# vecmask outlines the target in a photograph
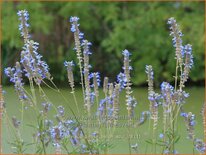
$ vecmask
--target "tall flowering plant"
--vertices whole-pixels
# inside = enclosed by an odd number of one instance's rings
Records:
[[[205,153],[205,145],[203,141],[195,137],[194,132],[195,120],[195,116],[192,112],[188,112],[188,113],[184,111],[184,105],[186,102],[186,98],[190,97],[188,93],[184,91],[185,84],[188,80],[190,71],[193,66],[193,62],[192,47],[190,44],[182,45],[182,37],[183,35],[181,31],[179,26],[174,18],[169,18],[168,22],[170,30],[170,34],[172,37],[172,42],[175,49],[176,69],[174,79],[175,77],[175,81],[174,88],[169,82],[162,82],[160,86],[161,90],[160,94],[154,92],[153,81],[154,77],[154,73],[151,65],[147,65],[145,70],[147,74],[148,78],[148,98],[150,102],[150,111],[151,117],[149,118],[153,120],[153,139],[148,141],[154,146],[153,152],[155,150],[155,146],[158,145],[162,146],[162,153],[167,154],[173,154],[177,153],[176,147],[176,143],[179,141],[180,137],[179,133],[177,131],[177,118],[180,116],[184,117],[185,123],[188,133],[188,139],[192,140],[194,149],[195,149],[201,153]],[[154,137],[154,132],[156,132],[157,125],[158,121],[158,107],[161,107],[163,110],[163,119],[162,117],[163,125],[163,132],[159,136],[160,140]]]
[[[131,54],[127,49],[122,51],[123,59],[123,65],[122,70],[117,76],[117,80],[113,82],[107,77],[104,77],[103,84],[103,95],[101,95],[101,77],[99,71],[91,72],[90,57],[92,44],[88,41],[80,30],[79,17],[71,17],[69,21],[71,25],[71,31],[74,36],[74,48],[77,59],[77,64],[72,60],[67,60],[63,63],[67,72],[68,81],[68,85],[71,89],[71,93],[73,97],[73,102],[76,108],[74,110],[70,105],[70,103],[55,84],[52,76],[49,71],[49,67],[46,62],[42,60],[42,56],[38,52],[39,43],[32,40],[29,31],[29,15],[26,10],[22,10],[17,13],[20,22],[19,29],[24,42],[21,53],[20,60],[16,62],[15,66],[5,68],[5,74],[13,84],[21,105],[21,118],[14,116],[10,119],[5,108],[4,113],[10,127],[14,134],[14,138],[11,143],[15,153],[21,154],[26,152],[28,144],[22,135],[25,129],[24,123],[24,114],[25,110],[32,111],[35,113],[35,124],[31,126],[34,128],[33,141],[32,145],[36,153],[41,154],[46,154],[52,147],[56,155],[64,153],[71,154],[109,154],[115,143],[112,136],[116,133],[120,120],[120,97],[125,93],[124,105],[127,112],[127,130],[126,135],[128,142],[127,150],[131,154],[132,152],[139,153],[140,149],[138,145],[138,141],[131,139],[133,131],[132,126],[135,130],[135,135],[139,126],[144,124],[149,119],[149,128],[150,138],[145,141],[151,145],[151,153],[157,153],[157,147],[161,148],[163,154],[173,154],[177,153],[176,144],[180,138],[177,128],[177,119],[179,115],[183,117],[188,133],[188,137],[193,143],[194,150],[204,153],[205,149],[205,145],[203,141],[195,136],[194,132],[195,120],[195,115],[191,112],[184,112],[185,99],[190,95],[184,91],[185,84],[188,80],[190,71],[193,65],[192,46],[189,44],[182,46],[182,33],[179,26],[174,18],[167,20],[170,27],[173,44],[175,48],[176,69],[175,76],[175,85],[173,86],[167,82],[162,82],[159,93],[157,93],[154,87],[154,72],[151,65],[147,65],[145,70],[147,75],[149,108],[148,111],[143,111],[137,121],[135,108],[138,102],[135,98],[132,90],[130,58]],[[61,105],[55,106],[46,94],[42,85],[46,86],[62,97],[63,101],[68,103],[69,112]],[[74,67],[78,67],[81,76],[82,102],[78,102],[75,91],[74,72]],[[163,113],[162,118],[163,126],[161,126],[162,133],[159,133],[159,109],[161,106]],[[29,89],[26,89],[24,83],[26,79],[29,83]],[[87,118],[85,122],[78,118],[82,115]],[[73,119],[68,118],[68,113],[73,114]],[[98,127],[93,129],[92,123],[96,123]],[[55,111],[54,117],[51,117],[51,110]],[[37,89],[42,100],[38,100]],[[90,119],[95,116],[96,120]]]

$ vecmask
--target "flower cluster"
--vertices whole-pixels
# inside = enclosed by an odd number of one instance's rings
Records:
[[[71,28],[71,32],[79,34],[78,35],[79,39],[83,39],[84,34],[78,31],[80,30],[78,28],[80,24],[78,23],[79,19],[78,17],[71,17],[70,19],[70,23],[72,23]]]
[[[83,53],[87,55],[93,54],[92,53],[89,49],[92,44],[91,42],[88,42],[88,40],[82,40],[81,46],[83,47]]]
[[[134,108],[136,107],[137,103],[136,99],[133,97],[129,96],[128,100],[127,98],[127,104],[126,102],[128,113],[129,111],[129,117],[133,116],[134,114]]]
[[[130,61],[129,57],[131,54],[126,48],[122,53],[124,57],[124,64],[123,68],[125,76],[126,76],[127,82],[127,83],[130,82],[130,70],[132,70],[132,67],[129,65]]]
[[[34,78],[35,81],[38,85],[41,84],[42,80],[46,78],[50,80],[51,80],[51,76],[49,72],[49,68],[45,61],[43,61],[41,60],[42,56],[37,52],[38,46],[39,44],[38,43],[31,40],[30,39],[25,45],[22,52],[21,53],[21,61],[20,61],[24,68],[25,73],[27,73],[24,75],[30,79]]]
[[[158,106],[161,104],[160,99],[162,99],[162,95],[160,95],[157,93],[155,93],[154,88],[154,81],[153,83],[154,78],[154,74],[153,69],[151,65],[146,65],[145,70],[145,71],[147,75],[148,89],[148,99],[150,102],[150,111],[151,115],[150,115],[151,117],[149,118],[153,119],[154,123],[153,124],[153,130],[156,130],[158,121]]]
[[[79,128],[74,121],[70,120],[67,120],[63,122],[60,122],[55,126],[50,127],[49,130],[50,136],[52,140],[54,146],[58,148],[59,147],[61,146],[61,141],[66,138],[69,138],[71,142],[72,145],[75,146],[79,143],[80,135],[81,137],[81,132]]]
[[[205,153],[206,149],[206,144],[200,139],[195,139],[194,144],[195,149],[201,153]]]
[[[84,39],[83,38],[83,36],[84,34],[80,32],[78,26],[79,28],[80,23],[79,25],[78,22],[79,18],[77,17],[72,17],[70,18],[71,28],[71,32],[75,33],[74,34],[75,46],[74,50],[75,49],[77,53],[77,57],[79,61],[80,69],[81,70],[82,70],[81,65],[80,65],[82,61],[81,45],[80,40]]]
[[[61,154],[61,148],[63,148],[69,153],[67,146],[70,140],[71,145],[74,150],[70,153],[90,154],[99,154],[103,149],[107,150],[110,144],[106,141],[105,143],[98,138],[102,136],[101,129],[97,132],[90,132],[89,128],[86,134],[83,130],[80,123],[75,116],[75,121],[67,119],[65,109],[62,105],[55,108],[56,112],[56,121],[48,120],[48,113],[52,105],[40,85],[47,78],[53,85],[59,91],[53,82],[50,74],[48,65],[40,59],[43,57],[37,52],[39,44],[29,39],[28,25],[29,15],[25,9],[17,12],[20,22],[19,29],[24,39],[24,45],[21,54],[21,59],[14,68],[9,67],[5,69],[5,73],[14,85],[19,97],[22,102],[34,103],[36,107],[37,101],[33,85],[33,81],[39,86],[39,90],[44,100],[41,107],[39,116],[37,118],[37,131],[34,136],[39,151],[44,150],[46,155],[45,147],[51,143],[54,145],[56,154]],[[175,60],[177,58],[175,82],[175,88],[167,82],[161,83],[161,93],[159,94],[154,91],[154,73],[151,65],[146,65],[145,70],[147,75],[148,89],[148,99],[150,103],[150,110],[142,112],[140,117],[136,125],[138,126],[144,123],[148,118],[153,119],[153,129],[151,142],[156,150],[156,144],[163,146],[163,154],[175,154],[179,153],[174,148],[174,144],[178,141],[180,136],[176,134],[176,121],[179,110],[184,118],[186,125],[189,137],[193,142],[194,148],[201,153],[206,152],[206,145],[202,140],[195,138],[194,129],[195,123],[195,115],[190,112],[185,114],[182,106],[190,95],[181,89],[189,77],[189,73],[193,65],[192,46],[189,44],[182,46],[182,33],[174,18],[170,18],[168,22],[171,31],[170,34],[173,38],[173,45],[176,49]],[[98,72],[90,73],[89,55],[91,55],[90,47],[92,44],[88,41],[83,39],[84,34],[79,31],[79,17],[70,17],[71,31],[74,35],[76,53],[80,70],[82,90],[84,103],[87,109],[88,114],[90,117],[93,111],[91,107],[94,103],[95,98],[98,105],[97,113],[99,116],[99,123],[108,123],[112,125],[116,125],[119,117],[120,107],[120,93],[124,88],[126,91],[126,105],[128,113],[128,122],[133,124],[134,109],[137,104],[137,100],[133,97],[131,87],[132,86],[130,73],[132,69],[130,65],[130,52],[126,49],[122,52],[124,59],[123,72],[118,73],[116,82],[110,83],[107,77],[104,78],[103,90],[105,97],[99,101],[100,73]],[[65,61],[64,65],[67,69],[69,84],[72,89],[72,93],[77,106],[78,107],[74,91],[73,61]],[[159,136],[160,140],[155,136],[158,118],[158,108],[160,104],[163,108],[163,132]],[[24,89],[23,74],[29,79],[31,90],[31,95]],[[18,130],[21,122],[17,120],[16,117],[12,117],[12,122],[18,134],[20,134]],[[138,144],[130,143],[129,137],[129,149],[132,149],[138,153]],[[179,71],[181,73],[180,78],[180,88],[177,90],[178,76]],[[114,132],[107,127],[105,134],[110,131]],[[38,107],[33,108],[38,111]],[[130,133],[130,128],[127,129]],[[87,123],[90,124],[89,120]]]
[[[174,88],[168,83],[167,82],[163,82],[161,85],[161,90],[163,98],[165,102],[164,106],[168,106],[171,103],[181,104],[185,103],[186,98],[190,97],[189,96],[189,93],[187,93],[184,91],[180,90],[174,91]]]
[[[190,44],[186,44],[188,45],[185,45],[184,49],[185,53],[185,61],[183,65],[184,65],[184,69],[182,74],[181,77],[180,86],[183,87],[184,87],[184,83],[187,81],[189,77],[189,73],[193,65],[193,59],[192,50],[192,46]]]
[[[76,28],[74,27],[77,26],[73,23],[77,23],[79,19],[78,17],[72,17],[71,16],[70,21],[72,24],[71,28],[71,32],[76,32]],[[79,26],[79,24],[76,25]]]
[[[117,76],[117,81],[120,85],[120,91],[126,87],[126,81],[127,83],[126,75],[124,73],[120,72]]]
[[[19,17],[19,19],[21,23],[19,25],[19,29],[21,33],[21,36],[24,37],[25,43],[30,37],[28,31],[29,24],[26,22],[29,20],[29,16],[28,11],[24,10],[21,10],[17,12],[17,14]]]
[[[181,38],[183,35],[180,29],[178,24],[177,24],[175,19],[172,17],[168,19],[168,23],[170,26],[170,31],[171,29],[170,35],[173,37],[172,42],[173,40],[173,45],[176,49],[176,58],[179,62],[180,66],[182,65],[183,61],[184,52],[182,44],[182,38]]]
[[[123,68],[126,79],[126,103],[128,112],[128,116],[131,117],[132,117],[134,108],[136,106],[136,102],[135,99],[130,95],[132,94],[131,87],[130,70],[132,70],[132,67],[129,65],[130,61],[129,57],[131,54],[126,48],[122,53],[124,57],[124,64]]]
[[[70,86],[72,89],[73,92],[74,90],[73,91],[74,88],[74,81],[73,72],[73,68],[74,64],[73,61],[66,61],[65,60],[64,65],[67,69],[67,73]]]
[[[113,97],[113,102],[112,117],[114,125],[118,124],[117,123],[117,121],[119,113],[119,107],[120,109],[119,104],[119,92],[120,86],[121,85],[117,84],[115,86]],[[130,104],[134,104],[136,103],[132,103]],[[131,105],[134,106],[136,105]]]
[[[86,40],[83,40],[81,45],[83,48],[83,55],[84,65],[83,72],[84,76],[85,92],[85,106],[87,107],[87,111],[90,112],[91,104],[91,100],[93,100],[93,97],[91,91],[90,85],[90,81],[89,70],[91,67],[89,63],[89,55],[93,54],[92,53],[89,48],[90,48],[90,47],[92,44]]]
[[[192,112],[186,113],[182,112],[181,115],[182,116],[184,117],[186,123],[187,129],[189,136],[190,139],[194,140],[194,135],[195,137],[194,132],[194,127],[196,123],[195,122],[195,115],[191,113]]]
[[[22,77],[22,72],[21,67],[19,62],[16,62],[16,66],[14,68],[8,67],[7,69],[6,67],[4,71],[6,75],[6,76],[10,78],[10,82],[14,83],[14,86],[20,100],[21,101],[25,103],[31,104],[31,100],[30,99],[26,93],[23,86],[24,86],[24,85]]]
[[[91,73],[89,76],[90,79],[93,79],[93,84],[92,83],[91,87],[96,87],[94,86],[95,84],[94,83],[96,83],[99,88],[100,84],[101,81],[100,78],[100,73],[98,72],[93,72],[95,73]],[[95,78],[96,81],[94,81]]]
[[[94,74],[93,72],[93,80],[94,92],[97,99],[99,96],[99,92],[98,88],[100,85],[100,73],[99,72],[95,72]]]
[[[154,86],[153,82],[154,78],[154,73],[151,65],[146,65],[145,70],[146,73],[148,78],[147,80],[148,84],[148,91],[151,92],[155,89],[153,88]]]
[[[51,108],[51,104],[49,103],[44,102],[42,103],[43,109],[43,114],[47,114],[48,112]]]
[[[115,95],[114,84],[112,83],[108,83],[108,91],[107,89],[108,94],[106,94],[106,98],[100,101],[101,104],[100,103],[100,108],[101,107],[106,109],[103,109],[107,115],[108,116],[112,118],[113,113],[113,109],[114,97],[118,95]],[[104,106],[105,107],[101,106],[102,104],[106,105]]]
[[[164,101],[165,101],[163,106],[167,107],[168,106],[171,104],[174,93],[174,89],[173,86],[172,86],[168,83],[167,82],[163,82],[161,85],[161,91]],[[170,112],[169,110],[168,112]]]
[[[157,111],[154,109],[159,108],[157,107],[161,104],[160,99],[162,99],[162,96],[160,94],[156,93],[152,92],[154,93],[150,93],[148,97],[148,99],[151,103],[152,105],[151,114],[151,118],[153,118],[153,112],[156,113],[155,111]]]
[[[101,99],[99,103],[98,112],[99,117],[100,115],[100,118],[102,118],[106,116],[106,103],[108,102],[108,98],[103,98],[105,99]]]
[[[113,111],[113,107],[114,93],[114,87],[112,83],[110,83],[109,86],[108,90],[109,92],[108,98],[107,96],[104,100],[105,100],[105,104],[104,102],[105,106],[105,112],[108,117],[112,118]]]
[[[174,92],[173,99],[176,104],[183,104],[187,102],[185,102],[186,98],[190,97],[189,96],[189,93],[184,92],[186,91],[176,90],[178,91]]]

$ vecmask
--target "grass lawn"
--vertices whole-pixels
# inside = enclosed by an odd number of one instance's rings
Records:
[[[183,106],[186,112],[192,111],[196,116],[195,135],[202,139],[203,137],[203,130],[202,119],[200,115],[200,111],[204,102],[204,88],[196,87],[185,89],[191,96],[187,99],[187,103]],[[64,105],[67,116],[72,116],[69,110],[69,105],[76,111],[75,105],[70,89],[61,89],[62,94],[65,96],[68,101],[68,103],[63,100],[62,96],[56,93],[52,90],[45,88],[45,91],[50,100],[54,104],[57,106],[60,105]],[[21,111],[21,106],[13,89],[13,87],[4,87],[5,92],[4,99],[6,104],[6,108],[7,114],[10,118],[14,115],[19,119],[21,118],[20,109]],[[132,143],[138,143],[139,149],[139,153],[151,153],[150,146],[144,141],[149,138],[150,134],[148,129],[149,125],[148,121],[141,126],[137,128],[132,128],[131,132],[136,134],[136,137],[132,138]],[[182,136],[176,147],[178,152],[186,154],[193,153],[192,142],[185,137],[187,137],[187,133],[183,118],[179,117],[178,120],[178,133]],[[128,153],[128,143],[127,138],[117,138],[120,137],[125,137],[122,135],[127,135],[127,131],[126,127],[121,127],[116,130],[116,138],[113,138],[114,145],[113,146],[114,148],[108,153]],[[32,143],[32,135],[34,132],[33,128],[26,125],[30,124],[34,124],[36,120],[34,111],[33,113],[30,108],[24,112],[24,126],[23,135],[25,142]],[[138,102],[135,112],[136,116],[139,117],[140,113],[145,110],[148,110],[148,105],[149,103],[147,99],[147,88],[136,88],[133,93],[136,98]],[[6,120],[6,116],[5,114],[2,123],[3,149],[3,153],[12,153],[11,146],[7,143],[12,140],[12,134]],[[120,96],[120,115],[127,115],[126,110],[124,92]],[[82,114],[84,114],[83,109],[82,97],[81,93],[81,89],[77,89],[76,92],[77,99],[79,104],[79,108]],[[158,135],[161,133],[162,120],[160,118],[162,117],[161,110],[161,105],[160,107],[159,114]],[[34,153],[32,145],[27,147],[26,153]],[[52,116],[49,118],[54,118],[55,113],[52,110],[49,115]],[[93,114],[95,115],[97,107],[94,104],[93,110]],[[54,153],[52,148],[49,148],[47,153]],[[103,97],[102,91],[99,96]],[[42,103],[40,97],[38,100]],[[91,130],[99,130],[94,128]],[[162,150],[157,147],[157,150]],[[147,152],[145,150],[147,146]]]

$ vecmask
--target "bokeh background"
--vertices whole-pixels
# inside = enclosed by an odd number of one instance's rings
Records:
[[[145,70],[145,65],[149,64],[153,66],[155,74],[155,87],[158,89],[162,81],[174,83],[175,62],[174,58],[175,54],[167,23],[168,18],[175,17],[181,28],[183,33],[183,44],[189,43],[193,45],[194,65],[190,75],[186,90],[190,95],[185,106],[185,111],[192,111],[196,116],[197,123],[195,129],[196,137],[203,138],[203,131],[202,118],[200,114],[201,109],[204,102],[204,82],[205,78],[204,67],[205,60],[204,59],[204,13],[204,2],[29,2],[2,2],[2,61],[3,67],[13,66],[20,57],[20,53],[23,43],[18,27],[19,22],[16,14],[18,10],[25,9],[29,11],[30,15],[30,30],[33,40],[40,43],[39,52],[50,66],[50,70],[56,84],[62,88],[62,92],[74,107],[71,93],[69,89],[66,70],[63,66],[64,60],[73,60],[77,62],[74,50],[74,42],[73,35],[70,31],[70,25],[69,20],[70,16],[79,16],[80,30],[85,33],[85,38],[94,44],[91,49],[93,53],[90,61],[93,67],[90,71],[99,71],[102,79],[106,76],[110,77],[111,82],[116,80],[116,76],[121,70],[123,64],[122,50],[127,49],[132,53],[131,59],[133,88],[135,88],[133,93],[138,102],[135,113],[138,117],[143,110],[148,110],[147,90],[147,86]],[[20,118],[18,99],[13,88],[10,84],[8,79],[3,74],[3,79],[5,106],[9,117],[16,116]],[[177,149],[180,153],[190,153],[193,151],[192,142],[186,140],[187,135],[186,128],[183,124],[183,117],[178,120],[178,129],[182,137],[178,144]],[[8,143],[13,139],[8,128],[7,119],[3,119],[3,153],[12,153],[11,147]],[[146,146],[144,138],[149,136],[147,123],[134,131],[141,133],[138,143],[141,152],[144,152]],[[48,96],[55,105],[64,105],[67,112],[69,103],[62,101],[61,97],[57,95],[49,89],[44,88]],[[119,140],[111,153],[128,153],[127,142],[123,140]],[[25,114],[25,124],[30,124],[35,123],[34,115],[28,110]],[[25,125],[25,128],[23,136],[27,142],[32,141],[31,128]],[[126,114],[124,93],[121,97],[121,113]],[[75,75],[76,86],[78,87],[80,76],[76,66]],[[81,97],[81,89],[76,88],[76,92],[79,101]],[[33,149],[28,147],[26,153],[32,153]],[[99,96],[103,96],[102,91]],[[159,127],[162,126],[160,121]]]
[[[13,65],[15,61],[19,59],[20,52],[23,44],[18,29],[19,20],[16,14],[18,9],[27,9],[30,14],[30,18],[29,22],[31,26],[31,33],[34,40],[40,43],[40,49],[39,51],[50,66],[52,75],[55,75],[55,80],[63,85],[67,82],[65,71],[62,66],[65,60],[76,60],[75,53],[73,49],[74,45],[74,40],[70,29],[69,16],[78,16],[80,19],[80,29],[88,40],[93,43],[91,61],[93,67],[91,71],[99,71],[102,76],[107,76],[111,79],[115,80],[116,76],[120,71],[122,66],[122,50],[127,49],[132,53],[131,64],[133,68],[132,77],[133,84],[137,86],[144,86],[146,83],[146,76],[144,72],[146,64],[150,64],[154,67],[155,75],[155,81],[158,87],[160,82],[164,80],[170,82],[174,81],[173,77],[175,70],[174,51],[167,23],[167,19],[171,17],[175,17],[181,28],[183,33],[183,44],[189,43],[193,45],[194,61],[195,65],[191,72],[190,85],[195,85],[204,86],[204,2],[4,2],[2,8],[2,36],[3,66],[8,66]],[[77,70],[75,75],[76,83],[80,78]],[[6,85],[8,80],[4,78],[3,81]]]

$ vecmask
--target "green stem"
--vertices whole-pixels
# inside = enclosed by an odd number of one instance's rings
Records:
[[[32,95],[33,101],[35,105],[34,106],[38,105],[37,104],[36,96],[34,87],[33,82],[34,81],[30,78],[29,77],[30,88]]]
[[[179,69],[178,63],[178,59],[176,62],[176,66],[175,79],[175,92],[177,88],[178,73],[178,67]]]
[[[72,93],[76,106],[78,113],[79,117],[80,115],[80,113],[77,101],[74,89],[73,89],[71,93]]]
[[[131,150],[131,138],[130,140],[131,136],[130,138],[131,134],[130,135],[131,129],[130,128],[131,122],[131,118],[128,118],[129,127],[128,128],[128,140],[129,150],[129,154],[131,155],[132,151]],[[130,116],[129,115],[129,117],[130,117]]]

